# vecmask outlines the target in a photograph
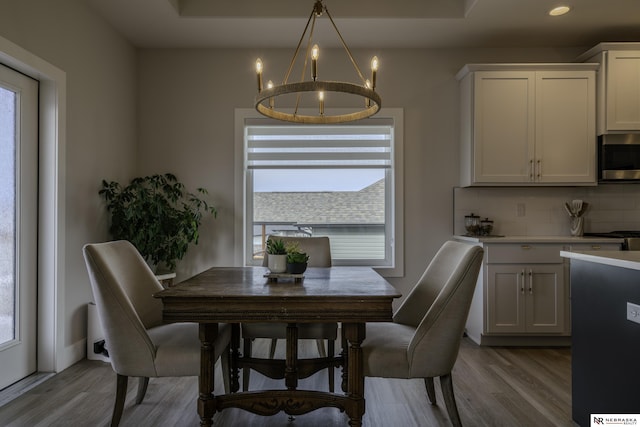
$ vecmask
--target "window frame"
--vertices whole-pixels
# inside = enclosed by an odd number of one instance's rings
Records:
[[[403,195],[403,123],[403,110],[399,108],[382,109],[373,119],[364,119],[362,124],[371,124],[380,119],[385,119],[392,123],[392,137],[393,145],[392,166],[385,174],[392,173],[391,181],[392,187],[390,191],[386,191],[386,197],[393,200],[385,200],[385,205],[394,207],[386,212],[386,221],[391,221],[393,226],[390,236],[391,254],[390,265],[372,265],[368,262],[349,263],[348,265],[366,265],[375,268],[378,272],[387,277],[400,277],[404,276],[403,208],[404,204]],[[235,183],[234,187],[235,195],[235,234],[236,250],[234,256],[235,265],[255,265],[250,256],[251,250],[247,244],[247,230],[252,230],[247,213],[247,207],[250,198],[248,194],[252,189],[246,162],[246,126],[252,124],[268,125],[272,124],[282,126],[282,122],[263,117],[254,109],[235,109]],[[339,114],[341,109],[332,109],[330,114]],[[336,265],[347,265],[337,261]]]

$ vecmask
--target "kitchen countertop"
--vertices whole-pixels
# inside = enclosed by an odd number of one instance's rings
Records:
[[[559,256],[566,258],[612,266],[636,270],[640,270],[640,251],[561,251]]]
[[[593,244],[604,243],[622,244],[625,239],[619,238],[584,236],[580,237],[568,236],[475,236],[455,235],[454,239],[475,243],[577,243]]]

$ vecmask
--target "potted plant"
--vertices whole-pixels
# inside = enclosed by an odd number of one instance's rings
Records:
[[[285,245],[283,239],[272,238],[268,238],[266,246],[266,251],[268,255],[268,262],[267,266],[272,273],[281,273],[286,271],[287,267],[286,261],[287,253]]]
[[[113,238],[127,240],[133,244],[157,274],[174,271],[177,260],[182,259],[191,243],[197,244],[199,236],[198,229],[204,216],[208,214],[217,215],[216,209],[199,196],[208,194],[204,188],[198,188],[194,194],[186,190],[184,184],[180,183],[173,174],[167,173],[135,178],[125,187],[114,181],[108,182],[104,180],[99,194],[105,198],[108,210],[111,214],[111,222],[109,230]]]
[[[286,271],[291,274],[302,274],[306,270],[309,257],[305,252],[300,252],[298,242],[289,242],[286,246],[287,258]]]

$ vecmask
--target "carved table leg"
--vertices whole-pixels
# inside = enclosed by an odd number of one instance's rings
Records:
[[[225,375],[230,374],[230,391],[234,393],[239,391],[239,371],[238,360],[240,356],[240,324],[236,323],[231,324],[232,331],[230,348],[231,348],[231,373],[224,373]]]
[[[364,388],[363,357],[361,344],[365,337],[365,329],[366,325],[363,323],[347,323],[342,325],[345,327],[345,337],[348,341],[349,345],[348,350],[348,385],[347,396],[355,402],[345,410],[350,419],[349,425],[353,427],[358,427],[362,426],[362,418],[365,412]]]
[[[293,323],[289,323],[287,326],[286,335],[286,356],[285,379],[285,384],[288,390],[296,390],[298,383],[297,367],[298,355],[298,331],[297,324]]]
[[[200,426],[212,426],[212,419],[215,412],[214,381],[214,376],[215,370],[214,365],[215,361],[214,356],[214,343],[217,337],[218,331],[218,323],[199,323],[199,336],[201,343],[201,362],[199,380],[199,388],[198,411],[201,420]]]

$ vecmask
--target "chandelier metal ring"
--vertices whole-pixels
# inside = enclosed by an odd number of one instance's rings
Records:
[[[363,119],[371,116],[375,114],[379,111],[381,104],[381,96],[373,90],[367,87],[345,82],[323,81],[307,81],[285,84],[264,89],[256,95],[255,102],[255,108],[262,114],[273,119],[298,123],[315,124],[332,124]],[[271,108],[263,104],[263,102],[289,93],[312,92],[319,92],[317,91],[346,93],[361,96],[370,101],[367,108],[350,113],[346,113],[335,115],[302,115],[295,112],[291,113]]]

